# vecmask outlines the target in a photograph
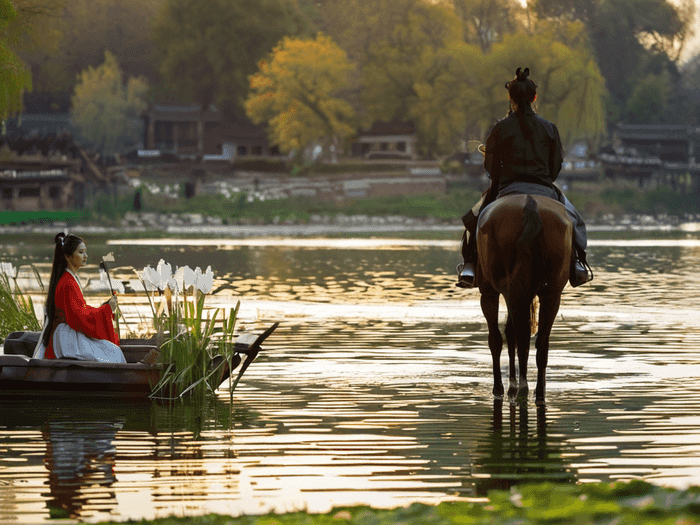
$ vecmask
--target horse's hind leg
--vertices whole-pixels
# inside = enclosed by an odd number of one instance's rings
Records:
[[[503,343],[503,339],[498,324],[499,294],[494,290],[481,290],[481,308],[487,323],[489,333],[488,338],[489,347],[491,352],[492,358],[494,382],[493,395],[498,399],[502,399],[504,393],[500,365],[500,357]]]
[[[536,387],[535,392],[536,404],[541,405],[545,405],[546,374],[546,370],[548,362],[548,357],[550,334],[560,306],[561,293],[545,296],[540,298],[540,309],[538,333],[535,344],[537,350],[536,361],[538,370]]]
[[[527,373],[527,368],[531,333],[530,320],[530,303],[523,301],[509,301],[508,307],[512,320],[518,359],[518,385],[517,398],[526,397],[528,392]]]
[[[518,383],[517,385],[515,358],[516,346],[515,334],[512,319],[509,312],[507,319],[505,328],[506,344],[507,342],[509,361],[509,385],[508,394],[511,398],[517,394]]]

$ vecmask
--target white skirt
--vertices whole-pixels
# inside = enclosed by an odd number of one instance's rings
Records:
[[[91,338],[80,332],[75,331],[65,323],[61,323],[56,328],[53,335],[53,346],[55,354],[59,358],[70,358],[88,361],[96,361],[108,363],[126,363],[123,353],[119,347],[110,341]]]

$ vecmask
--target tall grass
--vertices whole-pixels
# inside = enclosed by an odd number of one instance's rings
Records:
[[[32,299],[29,295],[25,295],[18,286],[15,279],[10,277],[5,272],[0,272],[0,342],[4,341],[8,334],[17,331],[40,331],[42,328],[42,324],[36,316]]]

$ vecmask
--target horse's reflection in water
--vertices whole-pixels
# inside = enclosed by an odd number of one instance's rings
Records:
[[[507,490],[514,485],[531,482],[561,482],[570,483],[576,481],[575,474],[565,460],[563,444],[549,440],[547,432],[547,414],[545,406],[536,406],[536,421],[531,421],[527,403],[507,403],[508,421],[504,425],[504,414],[503,401],[496,399],[493,406],[492,432],[490,438],[481,444],[475,452],[473,471],[476,496],[486,496],[490,490]]]

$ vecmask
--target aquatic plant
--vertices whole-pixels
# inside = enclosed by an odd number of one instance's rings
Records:
[[[22,292],[17,283],[19,268],[8,262],[0,262],[0,343],[12,332],[29,330],[40,331],[42,324],[37,318],[31,296]],[[43,289],[43,284],[36,270],[32,265],[32,270]]]
[[[630,482],[605,483],[561,484],[548,483],[516,485],[509,491],[490,491],[487,498],[475,498],[471,501],[443,502],[436,506],[420,503],[394,509],[376,509],[364,506],[337,508],[326,514],[315,514],[304,512],[234,517],[214,514],[198,517],[172,517],[141,521],[145,525],[192,525],[197,524],[220,525],[355,525],[362,524],[385,525],[489,525],[497,523],[527,525],[584,524],[697,525],[700,521],[700,488],[692,487],[687,490],[674,490],[635,480]]]
[[[161,348],[159,361],[167,366],[160,382],[153,387],[152,398],[171,399],[180,398],[187,394],[200,397],[214,391],[221,381],[225,369],[232,370],[235,365],[235,328],[240,302],[227,312],[222,309],[205,309],[206,296],[213,290],[213,272],[210,266],[203,273],[199,267],[193,270],[187,266],[172,270],[172,266],[161,259],[155,269],[149,266],[145,267],[139,276],[148,296],[152,311],[157,344]],[[236,385],[229,383],[230,397]]]

